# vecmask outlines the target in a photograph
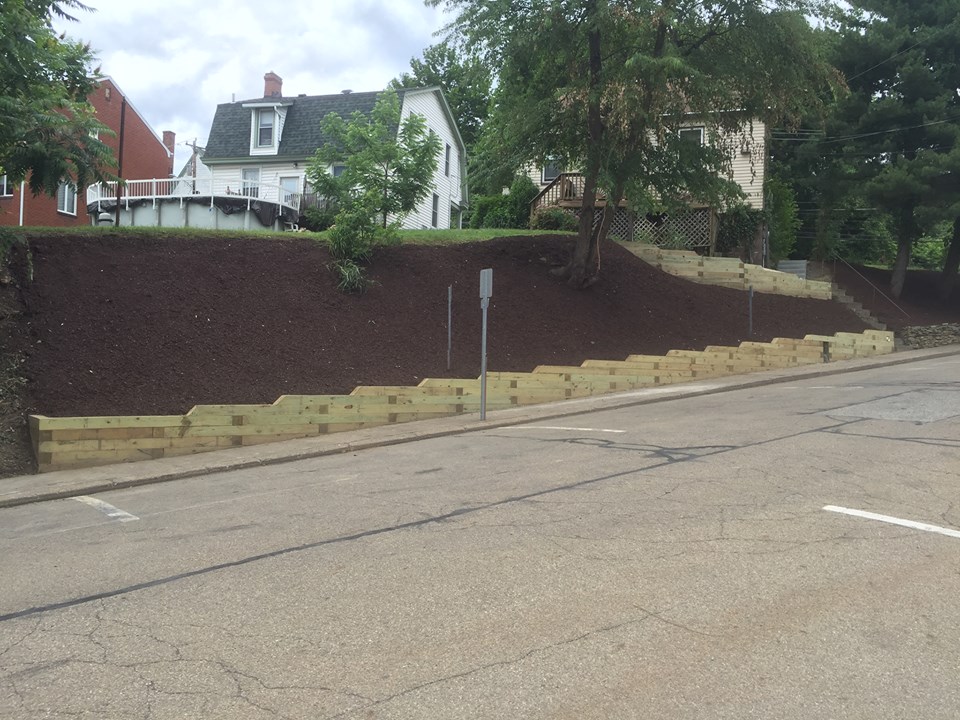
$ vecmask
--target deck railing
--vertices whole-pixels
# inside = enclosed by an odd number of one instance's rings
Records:
[[[561,173],[531,201],[530,208],[531,214],[539,208],[558,204],[562,201],[572,201],[583,196],[584,176],[579,173]]]
[[[210,178],[179,177],[149,179],[127,180],[120,187],[120,199],[121,203],[137,200],[151,200],[154,204],[158,201],[196,196],[210,197],[211,207],[215,198],[222,197],[246,197],[249,205],[259,200],[276,203],[299,212],[302,198],[301,193],[294,193],[278,185],[242,181],[240,185],[230,185],[223,181]],[[87,188],[87,205],[102,201],[116,202],[118,195],[117,181],[92,185]]]

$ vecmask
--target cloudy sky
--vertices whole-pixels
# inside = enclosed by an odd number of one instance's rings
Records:
[[[409,69],[409,60],[438,39],[433,35],[450,18],[439,9],[425,7],[423,0],[273,0],[267,3],[245,0],[83,0],[95,12],[79,13],[78,23],[61,22],[56,25],[70,36],[90,43],[100,61],[102,74],[110,75],[156,131],[172,130],[178,134],[177,172],[190,154],[184,143],[195,139],[203,146],[218,103],[263,96],[263,74],[272,70],[282,77],[284,95],[335,93],[347,88],[357,91],[380,90],[394,77]]]

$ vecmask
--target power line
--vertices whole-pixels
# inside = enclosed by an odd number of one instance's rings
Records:
[[[886,63],[906,53],[922,44],[924,40],[921,40],[905,49],[887,58],[856,75],[846,78],[847,83],[858,78],[868,73]],[[930,38],[926,39],[928,42]],[[938,33],[934,33],[935,36]]]
[[[944,119],[926,122],[918,125],[892,128],[885,130],[844,136],[824,137],[818,141],[823,144],[827,144],[891,133],[905,130],[916,129],[954,122],[960,118],[960,116],[956,116]],[[811,138],[805,138],[779,137],[774,139],[779,141],[798,142],[806,142]]]

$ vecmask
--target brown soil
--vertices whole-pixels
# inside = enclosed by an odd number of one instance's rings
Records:
[[[182,413],[195,404],[271,402],[283,394],[347,393],[357,384],[415,384],[427,376],[477,377],[480,365],[480,308],[477,277],[481,268],[494,268],[494,293],[489,312],[488,366],[492,370],[528,371],[539,364],[578,364],[588,358],[621,359],[632,353],[660,354],[674,348],[701,349],[707,345],[732,345],[749,338],[747,296],[744,292],[690,283],[655,270],[616,244],[604,247],[601,280],[586,291],[574,291],[548,272],[563,260],[572,243],[570,236],[513,238],[444,247],[404,246],[378,249],[369,273],[372,283],[362,295],[344,295],[336,289],[326,250],[309,239],[175,239],[146,236],[102,237],[79,236],[32,240],[34,279],[24,293],[25,311],[19,319],[20,332],[11,349],[25,353],[22,411],[55,416]],[[860,321],[837,303],[757,294],[753,303],[755,340],[865,329]],[[453,364],[447,371],[447,286],[453,287]],[[17,471],[0,461],[0,474]]]
[[[836,263],[832,269],[834,280],[882,322],[892,329],[907,327],[960,322],[960,287],[956,288],[947,302],[941,302],[937,296],[940,273],[936,271],[920,270],[909,270],[901,298],[893,299],[890,288],[891,270]]]

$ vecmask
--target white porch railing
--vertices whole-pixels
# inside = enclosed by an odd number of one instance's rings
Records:
[[[191,196],[209,197],[211,208],[215,198],[222,197],[239,198],[247,198],[248,205],[259,200],[276,203],[299,212],[302,197],[300,193],[293,193],[281,186],[258,183],[243,182],[238,186],[231,186],[222,181],[209,178],[179,177],[159,179],[128,180],[120,187],[120,201],[149,200],[154,203],[168,199],[180,199]],[[93,184],[87,188],[87,205],[102,201],[116,202],[117,197],[117,182]]]

